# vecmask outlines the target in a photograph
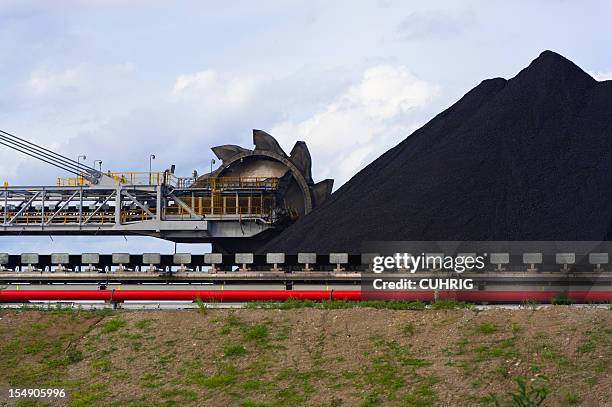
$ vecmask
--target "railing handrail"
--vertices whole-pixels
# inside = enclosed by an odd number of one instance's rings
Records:
[[[121,183],[131,185],[161,185],[163,182],[163,172],[147,172],[143,171],[129,172],[109,172],[104,173]],[[91,183],[83,176],[76,177],[69,177],[65,178],[61,177],[57,177],[57,186],[77,186],[88,185]]]

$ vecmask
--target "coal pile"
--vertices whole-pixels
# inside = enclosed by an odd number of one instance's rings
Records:
[[[281,251],[292,253],[303,251],[360,253],[364,241],[414,240],[612,240],[612,81],[598,82],[569,60],[551,51],[545,51],[515,77],[509,80],[498,78],[485,80],[450,107],[362,170],[332,195],[326,203],[288,228],[264,247],[264,252]]]

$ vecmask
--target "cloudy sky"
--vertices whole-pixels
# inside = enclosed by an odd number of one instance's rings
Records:
[[[312,154],[314,178],[336,178],[336,188],[383,152],[398,143],[485,78],[514,76],[543,50],[551,49],[564,55],[601,80],[612,79],[612,53],[610,49],[612,6],[606,1],[370,1],[237,1],[233,2],[126,0],[0,0],[0,128],[75,158],[84,153],[89,164],[100,158],[104,168],[116,171],[147,171],[149,154],[156,154],[155,169],[162,170],[175,163],[179,174],[190,175],[194,169],[205,173],[213,157],[209,147],[220,144],[251,145],[251,128],[267,130],[289,151],[297,139],[306,141]],[[174,244],[154,239],[130,237],[92,240],[90,238],[0,238],[0,252],[41,251],[174,251]],[[53,184],[61,171],[0,148],[0,179],[11,184]],[[199,251],[201,247],[180,246],[179,250]]]

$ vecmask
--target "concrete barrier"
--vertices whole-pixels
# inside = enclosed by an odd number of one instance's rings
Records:
[[[114,264],[129,264],[130,262],[130,254],[128,253],[112,253],[112,257],[111,255],[113,265]]]
[[[170,266],[176,271],[179,265],[181,270],[190,271],[187,266],[194,270],[199,270],[206,266],[212,265],[214,271],[222,265],[236,264],[243,271],[250,271],[257,265],[257,270],[285,271],[290,270],[295,271],[331,270],[338,272],[353,268],[357,271],[371,272],[374,259],[379,253],[361,253],[360,258],[344,253],[331,253],[319,256],[315,253],[299,253],[295,256],[282,253],[268,253],[264,254],[244,253],[236,253],[231,260],[219,253],[194,254],[188,253],[165,254],[153,253],[144,253],[140,255],[133,255],[129,253],[114,253],[110,254],[86,253],[79,254],[55,253],[48,255],[33,253],[14,254],[0,253],[0,270],[20,270],[69,271],[66,267],[73,268],[77,271],[123,270],[150,271],[159,271],[162,266],[166,269]],[[608,271],[609,253],[584,253],[585,258],[577,258],[575,253],[553,253],[545,255],[541,253],[522,253],[522,261],[531,272],[546,262],[545,271],[555,264],[562,266],[561,271]],[[520,269],[520,264],[516,265],[510,262],[515,258],[508,253],[489,253],[486,257],[487,264],[496,265],[488,267],[489,271],[504,271],[508,269]],[[422,255],[429,257],[429,265],[425,265],[418,271],[437,271],[440,261],[436,260],[434,268],[432,258],[444,260],[444,253],[427,253]],[[453,255],[457,259],[475,256],[479,253],[458,253]]]
[[[100,258],[98,253],[83,253],[81,256],[81,266],[86,265],[85,267],[85,271],[89,272],[102,271],[96,266],[100,263]]]
[[[56,266],[56,271],[61,272],[63,272],[72,271],[67,268],[64,266],[70,263],[69,257],[69,253],[52,253],[51,256],[51,265],[52,265]]]
[[[504,265],[508,265],[510,262],[510,257],[509,253],[491,253],[490,256],[490,263],[496,265],[496,270],[499,271],[503,271],[505,270]]]
[[[179,266],[178,272],[182,272],[191,271],[191,269],[186,266],[191,265],[192,261],[192,257],[191,253],[175,253],[173,256],[173,264]]]
[[[148,267],[143,271],[150,272],[155,272],[157,271],[157,267],[161,262],[161,255],[158,253],[143,253],[142,256],[142,260],[143,266],[148,264]]]
[[[278,267],[279,264],[284,264],[285,262],[285,254],[283,253],[267,253],[266,256],[266,260],[267,264],[272,264],[273,266],[271,270],[277,272],[283,270]]]
[[[37,265],[39,262],[39,254],[35,253],[22,253],[20,257],[21,264],[24,265],[30,264],[31,265]]]
[[[556,253],[556,264],[560,265],[564,265],[563,266],[561,270],[565,272],[569,271],[568,265],[572,265],[575,264],[575,253]]]
[[[524,253],[523,256],[523,263],[529,265],[528,270],[528,271],[533,272],[537,271],[536,264],[542,264],[542,253]]]
[[[562,265],[565,264],[575,264],[575,253],[557,253],[556,256],[556,264]]]
[[[247,266],[254,263],[254,257],[253,253],[236,253],[235,256],[235,262],[237,265],[241,265],[240,271],[246,272],[251,270]]]
[[[128,253],[112,253],[112,263],[118,266],[118,267],[117,271],[121,272],[130,270],[125,266],[130,264],[130,254]]]
[[[311,271],[310,265],[312,264],[316,264],[317,260],[317,254],[315,253],[298,253],[298,263],[304,265],[304,267],[303,271]]]
[[[161,262],[161,255],[158,253],[143,253],[142,258],[142,263],[145,264],[159,265]]]
[[[51,264],[54,265],[68,264],[70,262],[68,253],[52,253],[51,256]]]
[[[329,260],[331,264],[336,264],[336,268],[332,271],[336,272],[340,272],[345,270],[341,266],[348,263],[348,253],[330,253],[329,256]]]
[[[99,264],[100,259],[100,255],[97,253],[83,253],[81,256],[81,262],[84,264]]]
[[[25,270],[21,270],[27,272],[42,271],[36,267],[39,263],[39,254],[35,253],[22,253],[20,257],[20,259],[21,265],[25,265],[26,266]]]
[[[217,270],[216,266],[222,263],[222,257],[223,257],[221,253],[205,253],[204,256],[204,263],[211,266],[210,272],[215,273]]]
[[[604,269],[600,266],[609,264],[609,254],[607,253],[590,253],[589,256],[589,263],[592,265],[596,265],[595,270],[596,272],[600,272]]]
[[[362,254],[361,255],[361,264],[364,266],[365,270],[363,271],[372,272],[373,272],[373,268],[374,258],[375,258],[381,255],[378,253],[364,253]]]
[[[8,270],[4,267],[9,264],[9,254],[7,253],[0,253],[0,271],[6,271]]]

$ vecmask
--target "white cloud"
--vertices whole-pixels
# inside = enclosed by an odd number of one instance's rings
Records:
[[[474,13],[470,8],[465,10],[425,10],[413,12],[400,23],[397,29],[400,39],[409,41],[416,40],[420,41],[426,39],[442,39],[455,38],[463,34],[465,31],[476,23],[476,17]]]
[[[25,95],[35,98],[59,98],[68,99],[76,97],[87,97],[95,94],[106,93],[113,88],[120,88],[120,80],[130,76],[137,70],[130,62],[110,65],[99,65],[81,64],[61,70],[52,70],[44,67],[33,70],[24,85]]]
[[[207,104],[220,105],[227,107],[245,107],[253,98],[259,82],[254,78],[246,76],[241,76],[230,78],[220,78],[216,71],[212,70],[203,70],[196,73],[181,75],[176,79],[173,92],[178,98],[197,99]]]
[[[54,73],[46,70],[39,70],[32,72],[29,79],[26,84],[26,87],[32,95],[41,96],[63,91],[78,90],[78,88],[82,86],[82,73],[80,72],[80,68],[73,68],[58,73]]]
[[[594,78],[599,81],[603,81],[612,80],[612,70],[607,70],[609,71],[589,71],[588,73]]]
[[[317,178],[326,177],[335,178],[338,187],[366,164],[410,134],[420,123],[415,114],[416,110],[429,104],[437,92],[437,86],[415,77],[405,66],[379,65],[366,70],[360,82],[352,86],[325,107],[307,119],[297,122],[290,120],[277,124],[271,131],[288,151],[296,140],[306,140],[313,157],[313,169]]]

